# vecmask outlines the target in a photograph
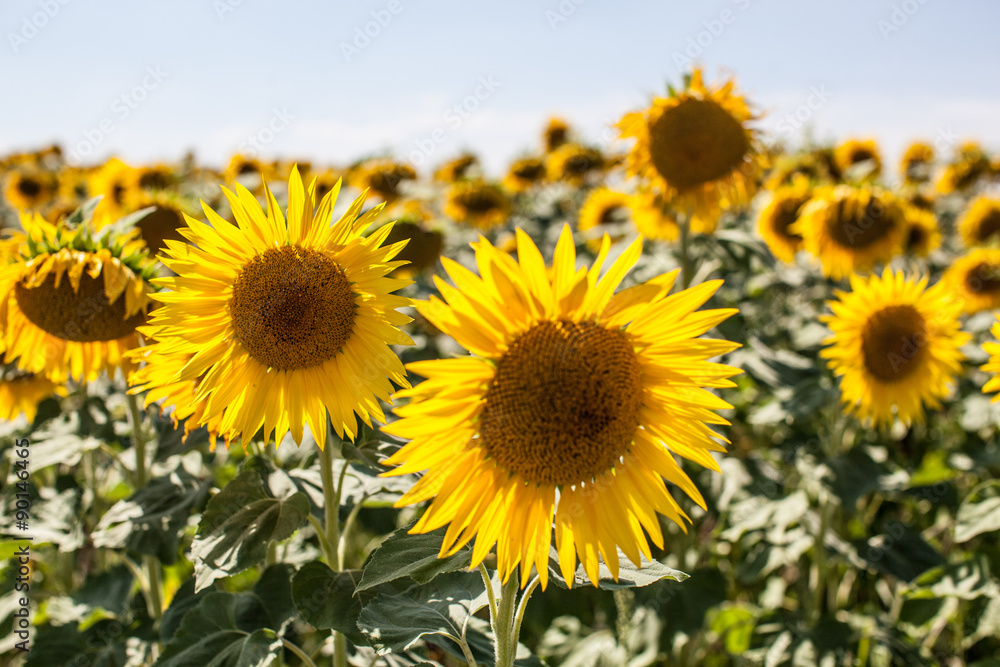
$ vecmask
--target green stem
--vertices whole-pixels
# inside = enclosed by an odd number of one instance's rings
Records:
[[[528,602],[533,592],[540,582],[540,578],[536,575],[528,585],[523,593],[516,612],[512,640],[513,647],[515,654],[519,639],[521,626]]]
[[[127,402],[132,429],[132,437],[136,460],[134,476],[134,482],[137,489],[144,488],[147,483],[146,444],[142,426],[143,426],[142,411],[139,406],[137,396],[133,394],[127,394]]]
[[[335,571],[340,571],[343,566],[343,556],[342,549],[338,548],[340,540],[339,505],[347,465],[343,466],[338,482],[334,483],[334,440],[331,432],[324,448],[320,450],[319,456],[324,497],[324,513],[325,525],[321,541],[328,566]],[[347,667],[347,655],[346,636],[334,630],[333,635],[333,667]]]
[[[363,496],[352,508],[340,532],[339,544],[337,546],[337,555],[340,569],[343,569],[346,561],[346,551],[348,539],[351,530],[367,496]],[[345,464],[344,470],[347,470]]]
[[[500,598],[497,605],[497,614],[490,619],[495,639],[495,667],[513,667],[518,639],[515,635],[514,628],[519,579],[515,569],[508,578],[507,582],[503,584]]]
[[[282,645],[288,650],[295,655],[308,667],[316,667],[315,663],[300,647],[282,638]]]
[[[489,608],[491,623],[492,628],[492,619],[496,618],[498,611],[495,593],[489,572],[484,564],[480,563],[478,567],[484,582],[489,602]]]
[[[135,450],[136,461],[135,470],[135,485],[137,490],[144,488],[147,484],[149,479],[146,455],[146,443],[143,419],[145,412],[139,405],[139,400],[136,394],[126,394],[129,413],[131,421],[133,446]],[[143,558],[143,563],[146,570],[146,596],[148,612],[154,620],[156,627],[162,622],[163,612],[162,583],[160,562],[154,557],[146,554]]]
[[[691,261],[689,244],[690,238],[690,215],[678,216],[679,236],[679,250],[681,269],[681,285],[682,289],[687,289],[690,285],[693,278],[693,266]]]

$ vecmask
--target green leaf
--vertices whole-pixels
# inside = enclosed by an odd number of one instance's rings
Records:
[[[619,548],[619,571],[617,580],[611,576],[611,572],[602,559],[598,565],[599,588],[610,590],[648,586],[666,579],[681,582],[689,578],[689,575],[679,570],[672,569],[657,561],[647,561],[643,557],[641,567],[636,567]],[[568,588],[559,568],[557,552],[553,547],[550,551],[549,568],[549,579],[561,588]],[[580,562],[574,575],[573,588],[592,585],[581,563]]]
[[[935,597],[953,597],[969,600],[985,595],[996,594],[997,585],[990,573],[990,566],[988,558],[985,554],[980,554],[963,562],[950,565],[943,565],[927,572],[913,582],[915,593],[928,592]]]
[[[913,529],[898,522],[891,522],[885,526],[885,532],[868,540],[867,545],[863,543],[859,545],[859,555],[877,570],[908,582],[930,569],[944,564],[946,560]]]
[[[426,584],[416,584],[400,593],[378,595],[362,609],[358,621],[358,626],[370,645],[380,654],[405,651],[424,635],[440,635],[456,640],[464,637],[467,624],[474,613],[489,603],[482,577],[477,573],[452,572],[438,577]]]
[[[389,584],[378,586],[356,594],[356,586],[361,580],[362,574],[360,570],[334,571],[321,561],[312,561],[302,566],[294,576],[292,582],[292,595],[295,606],[303,619],[318,630],[335,630],[342,633],[355,644],[363,645],[367,642],[358,627],[357,622],[363,606],[377,595],[398,593],[398,589]]]
[[[750,649],[753,632],[756,625],[756,615],[753,610],[745,606],[730,606],[719,611],[711,623],[710,629],[722,637],[726,651],[732,655],[741,655]]]
[[[72,667],[78,665],[86,665],[90,667],[116,667],[126,664],[127,660],[125,639],[127,634],[121,623],[111,619],[106,619],[94,624],[86,630],[82,631],[76,622],[56,626],[52,625],[43,625],[37,628],[30,641],[30,649],[26,655],[24,667]]]
[[[262,667],[273,664],[281,651],[281,641],[277,631],[294,613],[291,597],[291,566],[281,564],[267,568],[252,591],[240,594],[213,592],[207,594],[185,614],[175,636],[166,646],[160,659],[155,663],[157,667],[186,667],[190,665],[204,665],[208,667]]]
[[[413,535],[408,533],[409,526],[396,531],[385,540],[371,555],[364,567],[362,579],[356,590],[360,591],[404,577],[410,577],[418,583],[426,583],[441,574],[468,568],[471,563],[471,550],[463,548],[453,555],[445,558],[438,558],[446,527],[429,533]]]
[[[210,480],[200,479],[190,473],[181,466],[167,476],[154,479],[144,488],[112,506],[101,518],[92,535],[95,547],[125,548],[134,553],[155,556],[164,563],[169,565],[175,562],[181,537],[191,513],[198,510],[204,504],[211,486]]]
[[[955,541],[960,543],[965,542],[981,534],[1000,530],[1000,480],[990,480],[974,488],[962,502],[956,515]]]
[[[196,574],[196,590],[201,590],[217,579],[240,572],[265,559],[269,542],[285,540],[306,522],[309,511],[309,501],[303,493],[297,492],[284,499],[276,498],[268,494],[260,473],[255,470],[244,470],[219,493],[209,500],[191,548]]]

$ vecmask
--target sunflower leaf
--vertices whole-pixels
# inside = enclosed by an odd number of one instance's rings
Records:
[[[599,588],[613,590],[647,586],[665,579],[681,582],[689,578],[689,574],[669,567],[657,561],[646,561],[643,557],[641,567],[636,567],[619,548],[619,571],[617,581],[602,559],[599,563]],[[549,577],[559,588],[568,588],[560,570],[557,552],[553,547],[550,551],[549,568]],[[573,583],[574,587],[591,585],[582,564],[578,564]]]
[[[970,493],[962,502],[957,513],[955,531],[955,541],[959,543],[965,542],[981,534],[994,531],[1000,530],[1000,480],[991,480],[974,489]]]
[[[269,495],[259,471],[252,469],[242,472],[209,500],[191,548],[196,574],[196,589],[201,590],[217,579],[243,571],[264,559],[270,542],[287,539],[306,522],[310,510],[308,498],[302,492],[296,492],[287,497],[279,499]]]
[[[471,550],[464,548],[452,555],[444,558],[438,558],[446,529],[442,528],[426,534],[412,535],[407,532],[413,525],[401,529],[392,534],[371,555],[366,564],[357,590],[362,591],[404,577],[409,577],[422,585],[442,574],[468,568],[471,563]]]

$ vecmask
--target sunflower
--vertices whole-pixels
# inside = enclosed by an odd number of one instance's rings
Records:
[[[838,146],[834,151],[833,156],[840,173],[859,180],[876,177],[881,173],[881,160],[879,150],[874,140],[863,140],[851,139]]]
[[[362,164],[355,172],[352,179],[354,185],[360,189],[369,189],[387,203],[392,203],[401,196],[400,183],[405,180],[414,180],[417,175],[411,166],[386,159],[375,159]]]
[[[469,177],[469,171],[475,171],[478,166],[478,159],[476,155],[469,153],[465,153],[451,160],[443,165],[434,172],[434,178],[439,181],[446,183],[452,183]]]
[[[152,191],[166,190],[172,187],[177,181],[177,177],[174,171],[169,165],[162,164],[152,166],[139,168],[135,175],[135,179],[138,189]]]
[[[973,187],[981,177],[988,176],[992,170],[990,160],[977,142],[966,142],[959,147],[957,156],[951,163],[947,165],[943,174],[937,185],[938,191],[943,194],[949,194],[955,192],[963,192]]]
[[[631,210],[633,222],[640,233],[647,238],[665,241],[673,241],[679,237],[680,229],[675,215],[664,202],[662,194],[645,191],[641,191],[633,196],[631,200]]]
[[[627,175],[638,175],[654,189],[662,191],[676,210],[690,209],[695,218],[715,219],[720,211],[741,206],[752,198],[762,158],[754,132],[746,124],[754,119],[742,97],[733,94],[734,82],[730,80],[720,88],[711,91],[704,86],[700,69],[695,69],[685,89],[666,98],[655,98],[648,109],[627,114],[617,123],[622,137],[637,139],[627,158]]]
[[[181,199],[164,192],[160,192],[155,195],[144,193],[136,199],[136,209],[142,209],[153,206],[152,211],[137,221],[134,226],[139,229],[140,235],[148,247],[151,255],[155,255],[166,246],[166,240],[183,242],[184,238],[180,230],[186,226],[184,215],[194,213]]]
[[[983,371],[994,375],[983,385],[983,392],[988,393],[1000,390],[1000,343],[994,342],[1000,338],[1000,322],[997,322],[992,325],[991,331],[994,341],[983,343],[983,347],[989,356],[988,362],[979,368]],[[1000,400],[1000,393],[991,399],[995,402]]]
[[[4,194],[8,202],[19,211],[37,211],[49,203],[58,190],[58,183],[55,175],[50,172],[42,170],[25,168],[15,170],[7,177]]]
[[[597,187],[589,192],[578,214],[578,230],[584,238],[588,239],[587,244],[595,251],[599,249],[602,237],[609,226],[617,226],[631,219],[632,199],[630,195],[601,187]],[[612,237],[613,242],[619,241],[624,237],[619,233],[617,237]]]
[[[963,312],[968,314],[1000,308],[1000,249],[990,248],[978,248],[972,250],[966,255],[957,259],[944,273],[941,280],[949,286],[952,294],[957,296],[961,302]]]
[[[901,250],[906,230],[904,210],[897,198],[887,191],[873,186],[854,186],[844,184],[835,186],[822,186],[813,192],[813,196],[800,211],[798,220],[788,230],[803,237],[803,247],[821,261],[824,274],[835,279],[841,279],[853,272],[870,270],[876,263],[887,262]]]
[[[934,159],[934,149],[929,144],[921,142],[914,142],[908,146],[900,162],[900,171],[904,178],[904,182],[910,184],[926,183],[930,178]]]
[[[958,220],[958,229],[966,245],[973,246],[994,242],[1000,238],[1000,200],[982,196],[977,198],[971,203]]]
[[[839,169],[834,176],[830,169],[832,162],[832,153],[829,162],[821,158],[815,150],[810,152],[802,152],[790,155],[779,155],[774,161],[774,165],[764,182],[764,188],[773,191],[785,186],[791,185],[798,179],[803,178],[812,183],[833,183],[839,180]]]
[[[960,372],[963,355],[959,349],[969,338],[959,327],[960,302],[949,295],[948,286],[942,281],[928,289],[926,277],[915,282],[886,268],[881,277],[873,274],[866,278],[851,275],[851,292],[835,291],[838,301],[827,302],[834,314],[821,317],[834,333],[824,342],[830,346],[821,351],[836,376],[841,377],[841,397],[847,408],[860,418],[890,425],[896,416],[906,424],[923,419],[923,406],[937,408],[948,392],[951,378]]]
[[[59,384],[71,378],[78,382],[93,381],[104,371],[111,373],[120,367],[127,377],[134,366],[124,352],[141,344],[135,329],[146,320],[154,266],[135,230],[118,235],[110,225],[96,232],[97,224],[88,219],[73,230],[63,224],[53,225],[37,215],[23,215],[24,234],[15,236],[17,255],[0,269],[0,331],[6,362],[15,363],[20,370],[42,375]]]
[[[238,183],[259,194],[270,175],[270,168],[255,158],[237,154],[232,157],[222,174],[224,181],[230,184]]]
[[[102,166],[93,172],[87,185],[88,190],[91,196],[103,196],[102,204],[112,217],[119,217],[131,209],[131,201],[137,188],[136,170],[117,158],[112,158]]]
[[[357,198],[337,222],[329,224],[339,187],[327,194],[316,208],[315,183],[306,189],[295,169],[288,184],[287,222],[269,188],[265,188],[267,203],[265,212],[249,190],[237,184],[236,193],[222,188],[238,224],[231,224],[203,205],[208,225],[186,216],[188,227],[181,231],[192,245],[169,242],[159,258],[178,275],[155,280],[169,291],[155,296],[163,304],[140,331],[156,342],[133,355],[149,362],[132,377],[133,391],[150,390],[152,397],[178,383],[192,383],[188,396],[169,389],[174,405],[198,425],[209,425],[228,441],[250,438],[262,427],[265,441],[273,434],[277,443],[290,431],[299,444],[307,422],[320,447],[325,445],[328,412],[338,435],[353,438],[358,429],[355,414],[370,426],[370,415],[385,421],[377,399],[389,401],[393,385],[408,386],[403,367],[388,345],[413,343],[398,327],[411,320],[396,310],[410,302],[391,293],[411,281],[385,276],[402,263],[392,260],[402,245],[381,246],[393,226],[387,225],[366,237],[362,235],[383,209],[380,205],[360,216],[365,196]],[[157,357],[174,359],[172,363],[157,363]]]
[[[449,259],[443,262],[456,286],[439,281],[442,298],[418,303],[416,310],[471,352],[473,356],[411,363],[408,369],[429,379],[396,395],[410,398],[410,404],[394,409],[399,418],[384,430],[411,441],[385,462],[398,467],[385,475],[428,471],[396,506],[435,499],[410,531],[419,534],[450,524],[441,548],[441,556],[454,552],[476,537],[471,564],[479,564],[496,544],[498,569],[505,581],[520,564],[522,587],[533,565],[544,588],[554,520],[559,566],[570,583],[579,557],[590,580],[597,584],[599,555],[617,579],[619,546],[634,564],[651,555],[645,532],[659,548],[664,547],[658,512],[685,528],[686,515],[671,496],[663,480],[677,485],[704,508],[702,495],[676,461],[674,454],[719,472],[712,452],[725,451],[708,425],[728,423],[713,411],[730,406],[705,389],[735,386],[727,379],[740,370],[707,361],[739,346],[728,341],[696,338],[738,311],[731,309],[697,311],[722,284],[717,280],[668,296],[676,271],[615,294],[615,289],[640,256],[641,238],[632,243],[598,280],[611,243],[606,236],[593,268],[577,270],[573,238],[567,225],[559,236],[551,273],[527,233],[517,229],[517,261],[482,239],[474,245],[481,278]]]
[[[523,158],[516,161],[511,165],[503,182],[504,187],[511,192],[523,192],[545,179],[547,172],[545,162],[537,158]]]
[[[907,202],[904,205],[906,228],[903,244],[903,251],[907,254],[925,258],[931,251],[940,246],[941,236],[935,215],[932,211]]]
[[[551,117],[544,128],[542,137],[545,153],[551,153],[568,142],[569,136],[569,126],[563,119],[556,117]]]
[[[0,380],[0,420],[12,421],[23,414],[29,423],[33,421],[37,413],[38,405],[48,397],[56,395],[65,396],[67,393],[65,387],[43,376],[16,373]]]
[[[440,231],[425,228],[424,222],[427,218],[424,211],[411,207],[411,211],[400,216],[383,242],[382,246],[389,246],[405,241],[406,245],[397,253],[395,261],[406,263],[393,272],[392,276],[412,276],[436,266],[443,248],[443,236]]]
[[[803,240],[801,235],[789,230],[796,221],[803,206],[811,197],[811,190],[808,180],[800,175],[789,185],[784,186],[774,191],[766,205],[762,208],[758,221],[758,230],[775,257],[785,262],[793,262],[796,254],[802,247]]]
[[[485,230],[504,224],[511,213],[511,202],[500,186],[482,181],[455,182],[448,189],[445,196],[444,213],[457,222]]]
[[[574,143],[566,143],[549,154],[546,159],[546,169],[548,179],[554,181],[563,181],[577,186],[581,185],[595,174],[602,172],[605,166],[604,159],[599,150]]]

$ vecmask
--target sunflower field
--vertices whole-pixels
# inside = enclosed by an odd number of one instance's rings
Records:
[[[339,166],[237,156],[220,172],[189,157],[173,164],[71,164],[58,147],[0,157],[0,444],[3,454],[0,620],[1,663],[28,667],[475,666],[1000,666],[1000,412],[992,401],[1000,383],[1000,163],[974,141],[945,146],[914,142],[897,165],[885,165],[876,139],[846,139],[837,145],[784,145],[760,128],[761,113],[732,78],[711,82],[697,68],[642,109],[623,112],[613,129],[619,149],[588,144],[565,119],[551,118],[502,178],[486,171],[471,151],[426,171],[384,154]]]

